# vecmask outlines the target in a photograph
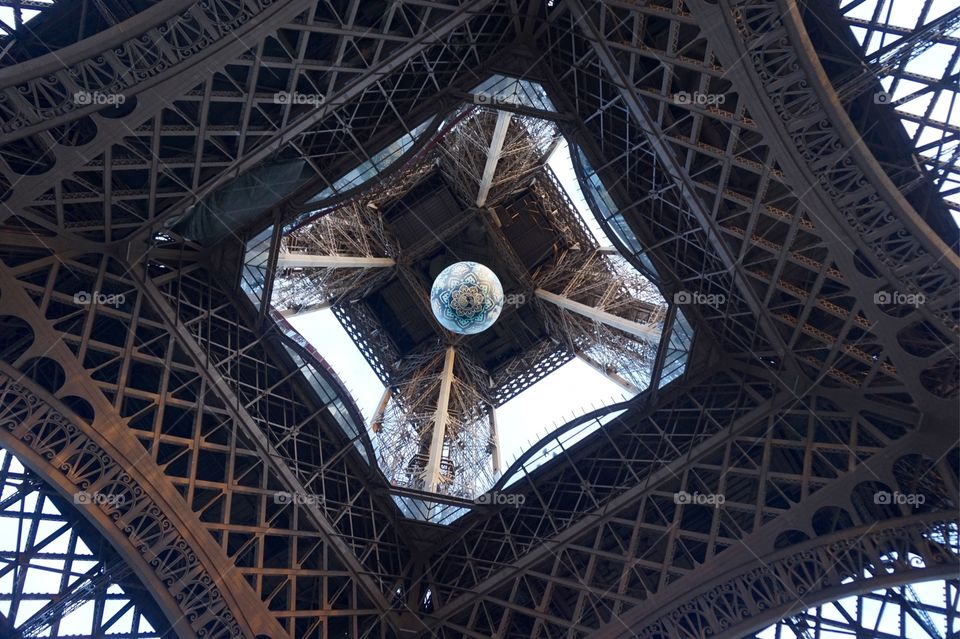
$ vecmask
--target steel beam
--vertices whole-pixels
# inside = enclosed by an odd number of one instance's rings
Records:
[[[790,357],[782,340],[750,286],[742,265],[737,263],[724,243],[718,224],[700,200],[693,181],[685,168],[678,161],[660,125],[638,97],[628,74],[624,71],[600,30],[579,0],[568,0],[567,4],[578,25],[593,48],[602,69],[619,91],[621,97],[637,127],[643,132],[660,161],[678,188],[689,208],[716,249],[717,254],[731,274],[743,298],[756,318],[765,338],[781,357]]]
[[[227,410],[257,447],[264,466],[272,469],[281,479],[285,488],[295,494],[308,494],[292,468],[283,459],[262,429],[247,410],[228,382],[211,363],[206,353],[164,298],[163,294],[138,266],[132,270],[136,275],[144,296],[151,302],[172,335],[201,371],[213,390],[220,398]],[[384,616],[389,607],[384,597],[345,540],[316,504],[307,504],[302,508],[322,533],[324,542],[331,546],[364,593]]]
[[[425,486],[428,491],[437,492],[439,480],[441,460],[448,416],[448,410],[451,388],[453,380],[453,367],[455,359],[455,350],[453,346],[449,346],[446,351],[437,407],[434,420],[434,425],[425,478]]]
[[[499,111],[480,184],[476,201],[477,206],[481,208],[485,205],[502,152],[508,129],[513,115],[506,111]]]
[[[329,94],[325,103],[271,136],[269,140],[261,144],[257,148],[234,161],[229,170],[223,171],[191,194],[159,215],[137,233],[137,237],[148,237],[159,222],[177,214],[196,201],[232,179],[236,175],[256,165],[309,130],[313,126],[361,95],[369,88],[379,83],[381,79],[399,70],[417,56],[424,55],[426,51],[488,7],[494,0],[477,0],[457,8],[440,24],[433,28],[428,28],[409,41],[409,45],[375,67],[368,69],[354,82],[348,83],[342,92]]]
[[[660,337],[660,331],[650,326],[631,321],[613,314],[538,288],[534,292],[535,296],[566,310],[573,312],[611,327],[625,332],[649,343],[655,345],[659,343]]]
[[[281,316],[285,318],[298,317],[325,310],[331,308],[332,304],[330,301],[317,304],[313,304],[297,310],[286,309],[280,312]]]
[[[496,417],[496,406],[490,405],[490,427],[491,447],[492,463],[494,475],[498,480],[502,470],[502,463],[499,439],[498,427]]]
[[[380,268],[393,266],[397,263],[391,258],[330,255],[315,255],[303,253],[288,253],[279,254],[277,265],[278,269],[287,268]]]
[[[635,394],[640,392],[640,389],[613,371],[608,371],[596,361],[578,349],[573,352],[577,358],[585,363],[593,369],[627,392]]]

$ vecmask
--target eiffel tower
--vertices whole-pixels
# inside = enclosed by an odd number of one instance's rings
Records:
[[[960,638],[960,232],[960,7],[927,0],[0,0],[0,637],[449,639]],[[588,407],[510,458],[505,453],[503,407],[572,362],[623,391],[623,399]],[[431,288],[446,267],[465,260],[488,266],[502,287],[502,309],[490,327],[474,334],[451,331],[438,314]],[[364,412],[342,369],[298,329],[316,313],[331,313],[383,388],[375,409]],[[569,155],[568,175],[551,168],[560,151]]]

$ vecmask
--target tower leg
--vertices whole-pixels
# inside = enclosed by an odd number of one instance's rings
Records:
[[[453,370],[455,355],[455,349],[451,346],[447,348],[445,357],[438,402],[425,476],[425,490],[436,492],[440,476],[440,467],[445,435],[446,426],[448,418],[448,410],[451,388],[453,380]]]

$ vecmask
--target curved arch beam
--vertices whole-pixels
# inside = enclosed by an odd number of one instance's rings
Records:
[[[77,395],[88,400],[96,416],[91,424],[76,418],[48,393],[21,379],[25,376],[0,361],[0,430],[7,429],[12,436],[1,443],[22,458],[35,472],[68,495],[84,490],[124,495],[116,508],[99,507],[104,517],[89,517],[123,555],[138,555],[178,607],[178,614],[168,617],[175,627],[183,616],[194,633],[240,637],[261,634],[281,637],[283,630],[211,535],[205,534],[199,520],[97,386],[52,325],[42,314],[7,268],[0,268],[0,309],[20,317],[30,325],[36,339],[19,361],[41,356],[57,361],[66,376],[57,396]],[[105,516],[110,526],[102,528]]]
[[[956,542],[956,522],[944,513],[931,513],[843,531],[815,539],[749,562],[729,572],[722,578],[692,592],[690,596],[635,624],[630,636],[642,639],[665,637],[688,639],[709,636],[719,639],[737,639],[801,610],[848,596],[912,582],[954,577],[960,569],[960,556]],[[948,538],[953,530],[953,545],[937,543],[934,538],[941,535]],[[902,557],[904,548],[916,553],[916,557]],[[601,631],[597,636],[609,636]]]
[[[0,97],[17,105],[11,114],[11,107],[0,109],[0,115],[14,120],[6,125],[0,120],[0,138],[4,143],[30,135],[35,135],[88,114],[97,123],[97,135],[87,144],[80,146],[55,145],[50,151],[56,155],[56,168],[39,175],[14,175],[12,194],[0,209],[0,222],[13,214],[20,214],[57,181],[83,168],[90,160],[127,136],[141,124],[168,107],[172,96],[180,97],[198,83],[198,77],[188,69],[201,64],[218,68],[231,61],[282,25],[288,23],[310,6],[303,0],[281,0],[265,4],[261,11],[253,12],[248,8],[237,20],[236,28],[219,35],[216,16],[206,16],[197,6],[207,4],[207,11],[217,14],[215,3],[189,3],[195,6],[157,25],[135,29],[136,35],[126,39],[119,47],[131,51],[127,64],[113,55],[104,56],[117,68],[94,69],[95,54],[87,40],[78,43],[78,56],[85,51],[87,55],[66,64],[58,63],[59,74],[54,75],[63,101],[49,113],[32,113],[22,97],[12,98],[9,94],[36,92],[32,84],[46,84],[46,76],[24,78],[19,64],[9,69],[13,76],[0,84],[9,87]],[[107,119],[96,113],[103,105],[77,109],[73,103],[74,93],[82,89],[94,93],[113,93],[131,97],[151,90],[149,95],[139,100],[130,113],[119,119]],[[191,24],[206,24],[204,35],[210,42],[198,51],[175,52],[176,48],[154,33],[165,27],[168,33],[177,33],[176,23],[188,15]],[[124,82],[116,81],[112,86],[80,87],[70,78],[74,73],[83,77],[100,73],[113,77],[129,78]],[[158,50],[146,55],[138,49],[142,36],[156,43]],[[45,70],[48,63],[45,56],[36,60]],[[136,65],[144,61],[151,63],[149,68],[140,68]],[[87,39],[95,44],[102,42],[99,37]],[[52,54],[59,60],[61,50]]]
[[[145,459],[133,464],[126,463],[124,455],[90,425],[72,415],[56,400],[4,364],[0,362],[0,444],[70,500],[80,491],[108,495],[111,499],[76,506],[111,544],[149,588],[177,635],[186,639],[200,635],[243,637],[261,633],[282,634],[282,629],[251,592],[236,594],[238,575],[229,576],[218,569],[210,570],[209,548],[201,548],[183,521],[183,513],[170,513],[166,500],[158,497],[157,482],[144,471]],[[216,558],[215,566],[230,565],[225,556]]]
[[[948,513],[938,512],[885,519],[875,512],[858,513],[854,494],[860,484],[874,482],[883,483],[892,488],[898,486],[893,467],[903,457],[917,454],[936,459],[943,454],[943,442],[956,427],[946,421],[930,418],[922,430],[914,430],[862,462],[828,486],[812,494],[712,559],[709,566],[703,565],[654,594],[643,603],[600,629],[596,636],[601,639],[617,637],[657,637],[639,632],[667,624],[670,614],[679,615],[691,606],[697,607],[698,598],[712,591],[713,604],[722,605],[718,593],[730,592],[730,584],[750,573],[767,575],[779,591],[789,590],[783,584],[796,584],[790,593],[782,594],[794,603],[801,598],[806,608],[819,595],[807,594],[813,590],[787,573],[770,572],[773,563],[789,557],[813,558],[821,543],[830,555],[826,564],[816,564],[820,580],[829,577],[832,581],[817,582],[817,587],[823,589],[845,586],[835,569],[855,553],[865,556],[868,542],[873,544],[875,560],[883,553],[875,550],[885,543],[904,549],[910,544],[916,545],[918,530],[929,531],[933,522],[952,522]],[[818,537],[812,523],[813,514],[823,507],[839,508],[856,516],[855,527]],[[743,633],[754,627],[762,627],[787,615],[789,611],[771,619],[767,616],[769,607],[788,606],[788,601],[771,600],[751,611],[750,615],[763,615],[757,626],[744,626]],[[812,540],[778,549],[774,541],[784,533],[796,529]],[[950,546],[935,545],[946,553],[937,556],[951,557],[953,574],[957,572],[957,534],[954,530]],[[717,619],[714,633],[718,633],[734,621]],[[828,601],[854,592],[835,593],[831,591],[823,595]],[[867,591],[885,585],[877,581],[863,587]],[[935,555],[924,556],[927,568],[939,562],[926,561]],[[737,624],[749,621],[744,617],[735,619]],[[861,539],[872,534],[872,541]],[[921,579],[907,576],[906,581]],[[940,575],[930,573],[930,580]]]
[[[184,66],[194,66],[227,49],[244,49],[248,34],[263,32],[263,23],[273,24],[291,17],[285,9],[293,6],[298,13],[308,7],[303,0],[287,0],[283,2],[247,2],[229,7],[222,1],[173,0],[156,4],[110,29],[53,52],[0,70],[0,86],[3,86],[0,115],[0,143],[5,143],[55,127],[102,109],[102,104],[77,104],[74,96],[78,92],[122,94],[128,97],[138,94],[173,76],[183,75]],[[189,48],[183,47],[181,38],[189,37],[194,44]],[[196,83],[197,79],[187,74],[188,83]],[[154,101],[162,107],[166,101]]]
[[[897,341],[898,330],[921,319],[942,328],[946,335],[955,335],[954,300],[960,258],[934,233],[891,182],[868,149],[861,143],[856,129],[842,107],[803,28],[795,3],[785,0],[722,0],[718,5],[702,0],[689,0],[690,7],[720,59],[729,64],[727,78],[740,93],[757,97],[751,104],[751,114],[803,202],[839,270],[844,274],[858,300],[858,307],[882,341],[885,353],[894,365],[901,382],[917,400],[949,411],[954,404],[929,392],[920,382],[920,372],[931,364],[908,353]],[[874,301],[874,294],[885,282],[895,291],[924,293],[927,300],[901,319],[889,316]],[[857,265],[852,247],[859,251],[880,274],[880,280],[867,277]]]

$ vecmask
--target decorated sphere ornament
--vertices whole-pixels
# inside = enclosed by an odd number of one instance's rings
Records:
[[[456,263],[444,269],[433,282],[431,293],[431,303],[434,315],[443,327],[454,333],[468,335],[479,333],[493,325],[502,311],[504,300],[503,288],[498,278],[492,270],[485,266],[475,262],[466,261]]]

